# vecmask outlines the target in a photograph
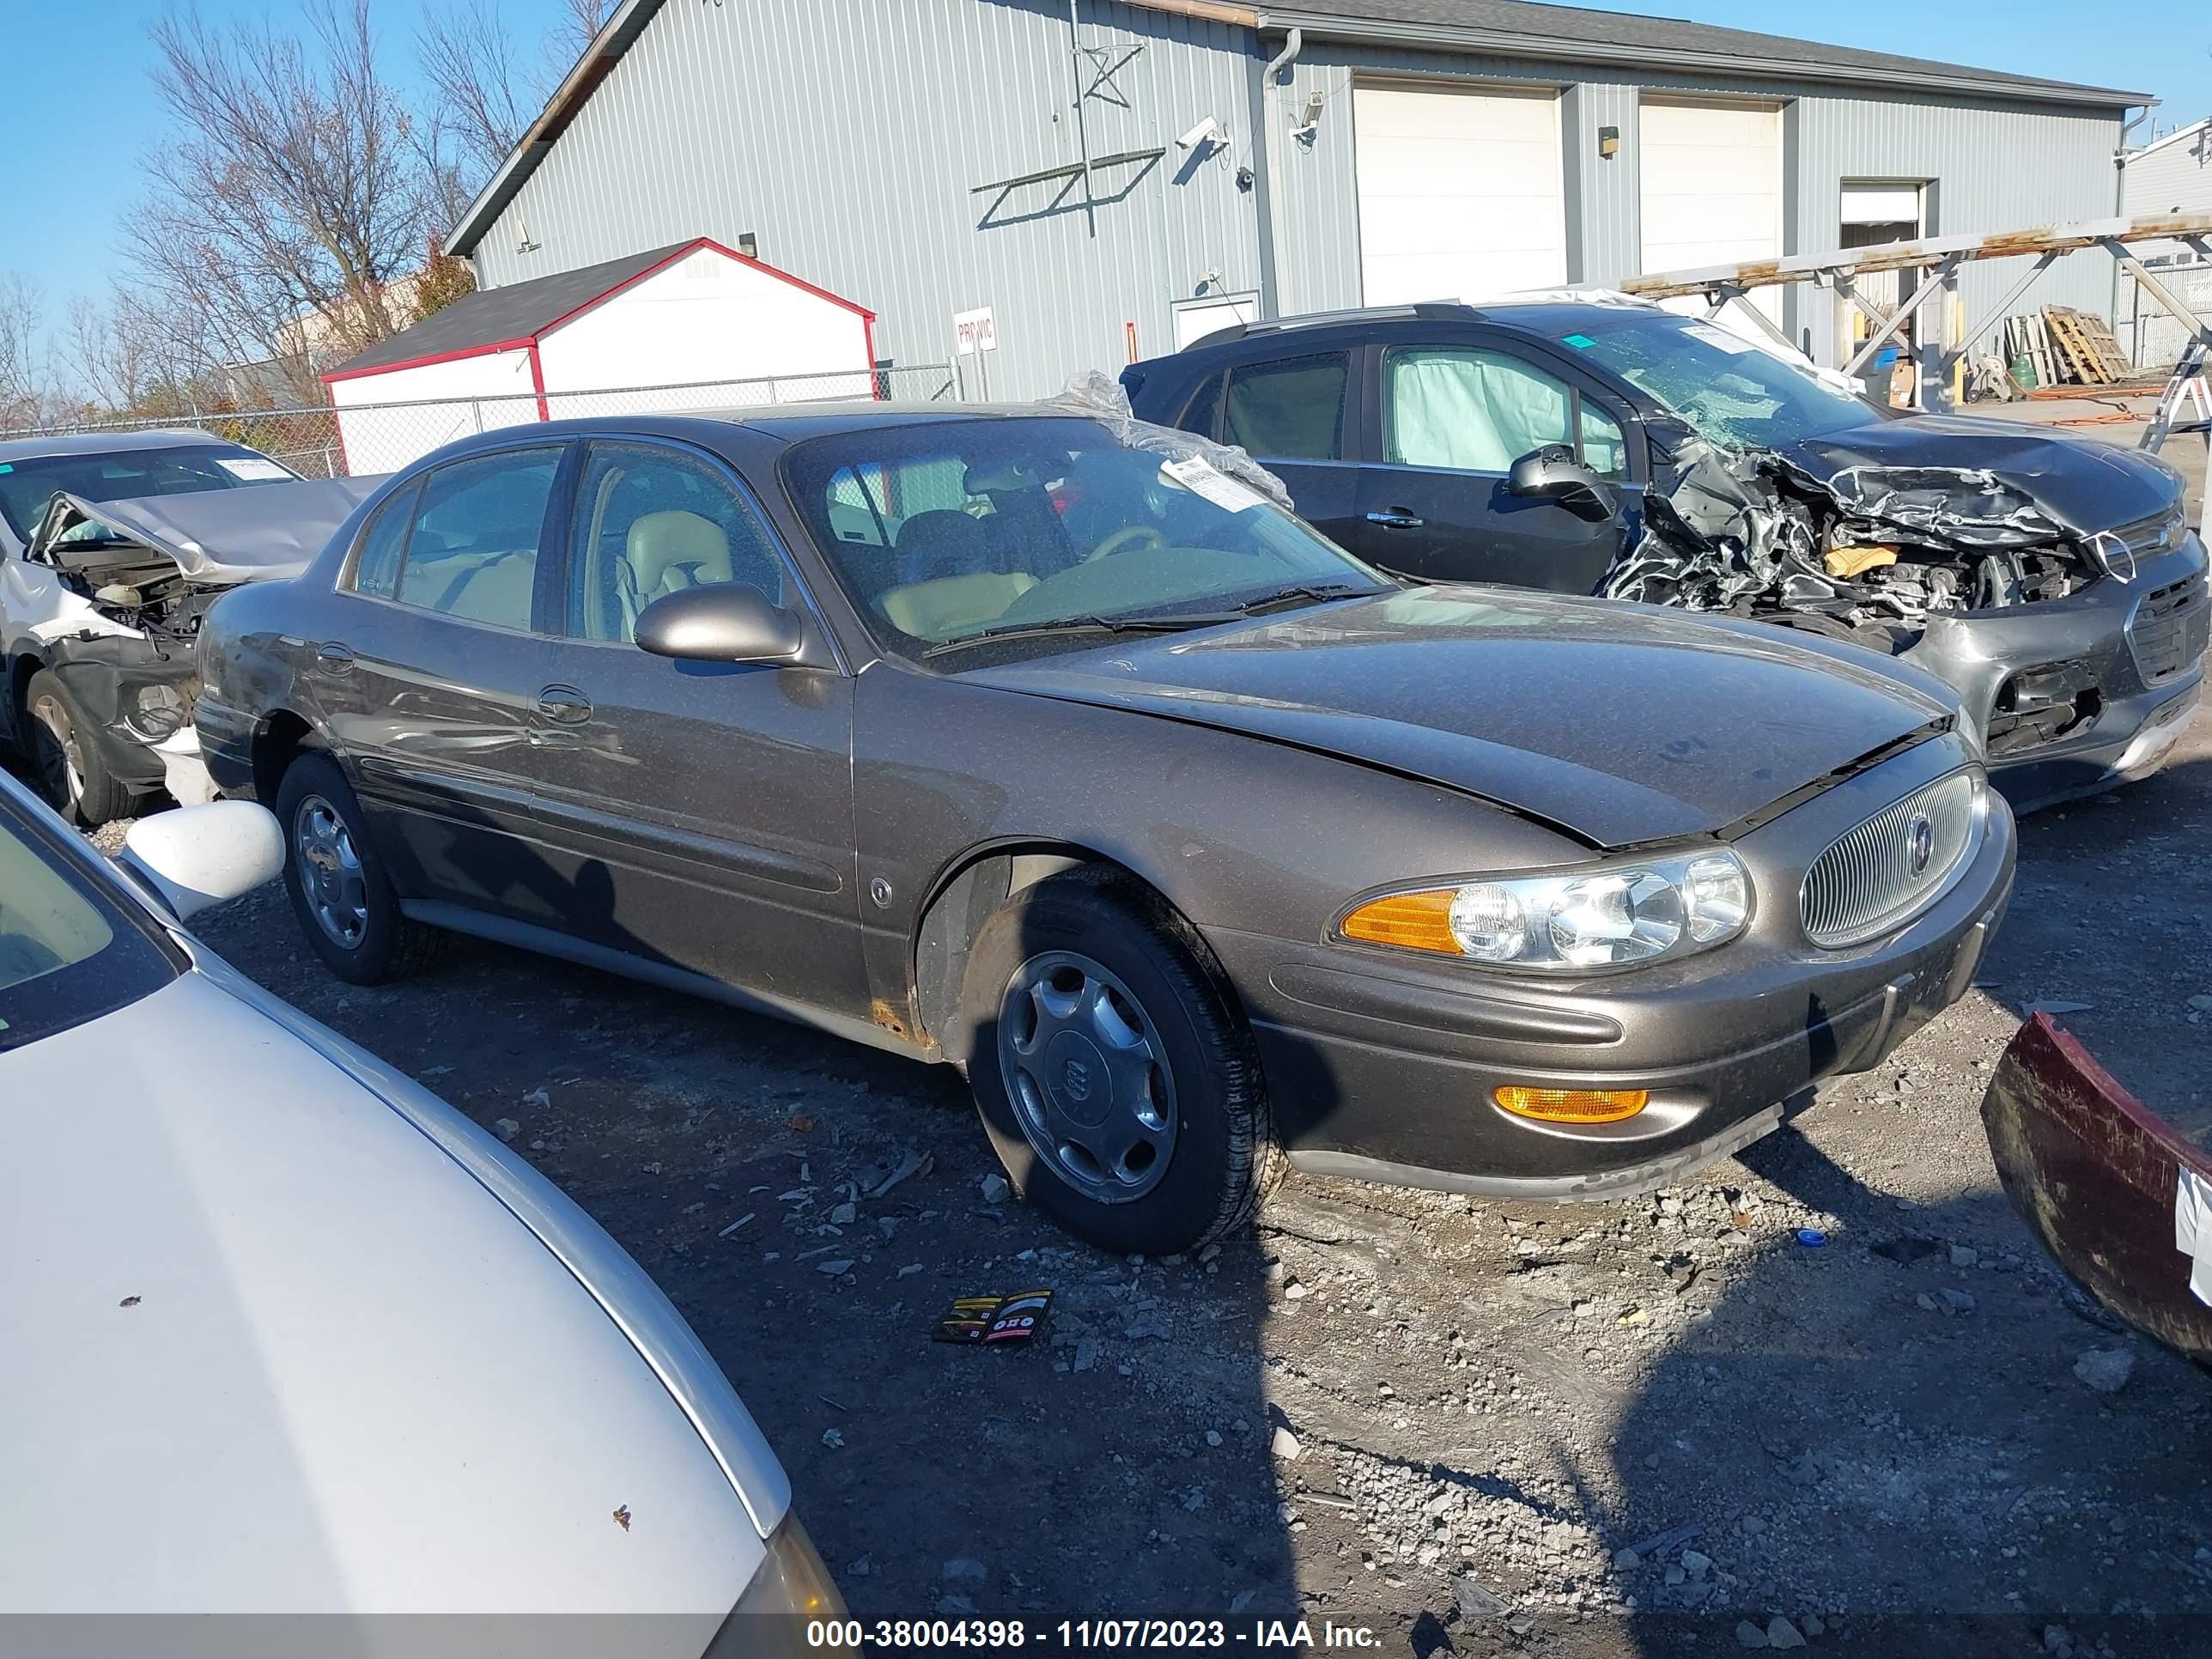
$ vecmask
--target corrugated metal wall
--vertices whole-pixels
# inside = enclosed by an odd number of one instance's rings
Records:
[[[2112,216],[2118,211],[2118,178],[2114,161],[2122,127],[2117,112],[1999,110],[1901,97],[1805,96],[1797,100],[1798,184],[1793,251],[1834,246],[1840,213],[1840,180],[1930,180],[1929,234],[1964,234],[2028,227],[2058,220]],[[2053,265],[2019,303],[2023,308],[2053,301],[2110,315],[2116,270],[2108,254],[2092,249],[2066,255]],[[2024,262],[2008,260],[1971,264],[1961,271],[1960,293],[1971,326],[2026,270]],[[1802,288],[1800,326],[1810,329],[1816,353],[1828,350],[1836,316],[1833,303]]]
[[[1234,182],[1250,149],[1249,33],[1091,0],[1080,6],[1085,86],[1134,46],[1143,47],[1083,100],[1092,155],[1164,147],[1162,160],[1100,173],[1093,236],[1076,191],[1054,206],[1064,182],[1020,186],[997,205],[971,187],[1077,161],[1074,76],[1066,0],[763,0],[708,7],[678,0],[653,20],[475,252],[488,284],[510,283],[705,234],[730,246],[751,231],[762,259],[878,311],[877,352],[902,362],[943,361],[952,353],[952,312],[994,306],[1000,346],[987,368],[992,395],[1028,397],[1056,390],[1076,368],[1121,364],[1130,321],[1146,356],[1172,349],[1169,305],[1217,270],[1230,292],[1259,287],[1255,198]],[[1195,164],[1173,141],[1211,114],[1231,133],[1231,146]],[[539,246],[518,253],[519,224]]]
[[[2212,127],[2203,127],[2193,132],[2172,136],[2171,141],[2132,154],[2123,171],[2124,210],[2131,216],[2175,211],[2212,210]],[[2185,252],[2181,243],[2160,242],[2140,244],[2136,250],[2140,258]]]
[[[2014,228],[2059,219],[2109,216],[2118,210],[2113,156],[2121,132],[2118,113],[1978,107],[1934,98],[1811,93],[1786,83],[1656,76],[1591,81],[1586,67],[1402,51],[1309,51],[1295,67],[1284,105],[1303,110],[1313,92],[1323,94],[1326,111],[1311,142],[1287,145],[1278,194],[1290,215],[1284,281],[1285,310],[1320,309],[1359,303],[1359,264],[1350,90],[1355,75],[1572,88],[1567,101],[1571,277],[1608,283],[1637,271],[1641,245],[1636,153],[1638,101],[1644,92],[1735,94],[1784,100],[1785,252],[1826,251],[1840,242],[1840,185],[1844,179],[1918,179],[1936,184],[1931,234]],[[2105,254],[2071,254],[2051,270],[2023,303],[2052,301],[2108,312],[2114,268]],[[1809,330],[1816,354],[1831,349],[1833,302],[1802,288],[1791,314],[1795,337]],[[1961,289],[1970,319],[1998,297],[2019,267],[1990,262],[1965,272]],[[1622,151],[1610,162],[1596,155],[1596,131],[1607,125],[1620,129]]]
[[[1164,157],[1101,175],[1095,238],[1074,196],[1054,204],[1060,183],[1020,186],[996,205],[971,187],[1077,160],[1074,67],[1066,0],[748,0],[744,6],[671,3],[653,20],[475,252],[485,283],[509,283],[704,234],[732,245],[750,230],[764,259],[878,311],[878,354],[910,363],[948,356],[953,311],[993,305],[1001,345],[987,369],[993,395],[1030,396],[1054,390],[1076,368],[1120,365],[1131,322],[1145,356],[1172,347],[1170,307],[1217,272],[1231,293],[1261,286],[1256,193],[1237,188],[1237,168],[1255,163],[1256,66],[1276,48],[1243,30],[1097,0],[1080,0],[1085,120],[1093,155],[1163,147]],[[1951,99],[1810,93],[1789,84],[1618,74],[1590,80],[1587,66],[1332,46],[1309,49],[1276,95],[1279,122],[1321,92],[1325,111],[1310,141],[1279,137],[1273,195],[1282,228],[1281,309],[1293,313],[1361,302],[1351,88],[1354,75],[1551,85],[1565,89],[1571,276],[1615,282],[1638,265],[1637,112],[1643,92],[1740,94],[1784,100],[1786,252],[1836,247],[1843,179],[1929,180],[1934,233],[1994,230],[2115,212],[2118,112],[1970,106]],[[2030,296],[2110,311],[2112,262],[2094,252],[2062,259]],[[1829,351],[1836,305],[1802,287],[1784,315],[1795,336]],[[1195,164],[1173,141],[1209,115],[1229,130],[1231,145]],[[1969,267],[1963,292],[1970,314],[1996,296],[2014,266]],[[1600,159],[1595,133],[1620,128],[1620,155]],[[517,252],[522,227],[538,248]]]

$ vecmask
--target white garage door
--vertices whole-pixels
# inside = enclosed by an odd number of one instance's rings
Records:
[[[1777,257],[1783,252],[1781,117],[1778,107],[1645,100],[1640,106],[1638,142],[1642,270],[1647,272],[1700,268]],[[1779,288],[1755,290],[1755,302],[1771,317],[1778,318]]]
[[[1558,99],[1553,92],[1441,91],[1359,86],[1354,91],[1355,148],[1364,300],[1370,306],[1477,297],[1522,289],[1560,284],[1566,278],[1565,226]]]

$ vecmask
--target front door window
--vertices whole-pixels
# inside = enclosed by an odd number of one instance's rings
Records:
[[[1396,465],[1490,473],[1506,473],[1516,460],[1547,445],[1566,444],[1601,477],[1618,480],[1626,475],[1626,449],[1620,424],[1563,380],[1517,357],[1493,350],[1466,348],[1425,348],[1391,351],[1385,361],[1385,459]]]

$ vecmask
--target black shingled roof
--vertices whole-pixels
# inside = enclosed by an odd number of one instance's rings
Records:
[[[346,376],[367,369],[394,367],[532,338],[562,318],[651,270],[695,243],[682,242],[598,264],[467,295],[416,325],[383,340],[330,373]]]
[[[1503,55],[1540,58],[1551,56],[1634,64],[1642,55],[1680,67],[1686,58],[1712,58],[1715,74],[1746,76],[1765,72],[1786,79],[1929,85],[1931,89],[1958,90],[1971,87],[2050,101],[2078,94],[2083,104],[2110,106],[2147,102],[2149,95],[1675,19],[1509,0],[1305,0],[1305,3],[1255,4],[1261,27],[1276,31],[1296,26],[1337,38],[1352,38],[1406,28],[1441,36],[1461,33],[1498,36],[1468,46]],[[1847,9],[1824,14],[1838,21],[1851,15]]]

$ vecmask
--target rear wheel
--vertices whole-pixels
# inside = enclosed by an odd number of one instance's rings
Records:
[[[1171,1255],[1245,1225],[1282,1173],[1251,1036],[1204,944],[1189,925],[1147,890],[1110,872],[1078,869],[1016,894],[979,931],[963,983],[965,1026],[976,1036],[969,1073],[987,1130],[1015,1186],[1067,1231],[1112,1251]]]
[[[48,669],[33,674],[25,690],[23,737],[40,786],[49,804],[73,822],[92,828],[131,814],[138,800],[137,792],[110,772],[91,733],[95,728],[59,678]]]
[[[366,832],[359,805],[337,763],[325,754],[311,751],[301,756],[284,771],[276,811],[287,839],[284,884],[308,944],[333,973],[354,984],[377,985],[406,975],[428,963],[447,936],[402,915],[392,884]]]

